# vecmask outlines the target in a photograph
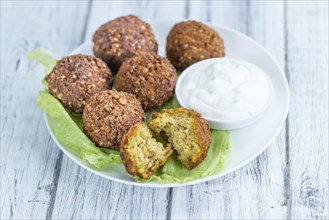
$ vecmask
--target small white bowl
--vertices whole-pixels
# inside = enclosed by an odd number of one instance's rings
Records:
[[[265,75],[268,80],[270,87],[270,96],[267,102],[262,109],[253,115],[238,119],[222,119],[214,118],[202,115],[210,124],[211,128],[215,129],[224,130],[230,130],[239,129],[247,126],[253,123],[262,117],[262,116],[270,104],[272,99],[273,89],[271,81],[267,74]],[[190,66],[181,73],[177,81],[175,91],[176,96],[179,103],[182,107],[187,108],[191,108],[185,104],[183,99],[180,93],[182,85],[184,82],[184,77],[188,77],[189,73],[196,71],[199,67],[215,63],[219,61],[227,60],[227,61],[231,60],[235,60],[240,61],[239,59],[224,57],[226,58],[213,58],[200,61]],[[248,61],[240,60],[246,62]],[[267,73],[264,71],[263,69],[264,73]]]

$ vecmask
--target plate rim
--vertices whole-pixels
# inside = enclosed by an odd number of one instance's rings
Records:
[[[49,125],[49,121],[47,113],[44,113],[44,117],[46,124],[48,130],[53,140],[56,144],[66,156],[72,160],[78,165],[91,172],[92,173],[102,177],[109,180],[129,185],[144,187],[155,188],[159,188],[180,187],[198,184],[213,180],[226,175],[235,171],[243,167],[262,154],[269,146],[278,135],[282,128],[286,120],[289,111],[290,103],[290,91],[288,81],[286,76],[283,70],[280,66],[278,62],[270,52],[258,42],[244,34],[238,31],[228,27],[214,23],[210,22],[203,22],[204,24],[231,32],[239,36],[252,43],[256,46],[262,49],[271,59],[275,65],[280,71],[277,73],[282,76],[284,83],[284,87],[287,93],[287,100],[284,111],[285,113],[283,118],[280,124],[272,136],[260,150],[259,150],[252,156],[241,163],[223,172],[220,172],[214,175],[206,176],[202,178],[184,183],[169,183],[147,182],[142,182],[130,181],[124,180],[119,178],[106,175],[98,171],[96,171],[82,163],[73,155],[59,143],[51,129]],[[183,19],[179,21],[175,20],[154,20],[148,22],[152,24],[159,23],[164,23],[186,21]],[[85,41],[73,50],[70,54],[74,53],[74,51],[81,47],[93,43],[90,41]]]

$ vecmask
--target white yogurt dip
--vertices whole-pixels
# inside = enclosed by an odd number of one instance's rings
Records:
[[[271,95],[271,83],[265,72],[257,66],[245,61],[234,59],[228,59],[226,58],[221,60],[217,58],[216,62],[208,63],[199,66],[185,75],[181,82],[179,90],[180,101],[188,108],[194,109],[199,112],[205,117],[223,120],[235,120],[244,119],[254,115],[264,110],[270,101]]]

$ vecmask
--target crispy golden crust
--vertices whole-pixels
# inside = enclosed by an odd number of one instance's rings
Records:
[[[159,134],[159,132],[155,132],[157,126],[158,126],[155,120],[159,118],[160,120],[166,113],[172,115],[172,116],[176,115],[180,116],[184,115],[192,119],[191,125],[192,125],[193,136],[200,146],[201,150],[200,152],[193,155],[194,161],[184,162],[184,164],[188,169],[192,169],[202,162],[205,158],[207,156],[208,150],[210,146],[211,140],[210,131],[210,127],[207,121],[202,117],[200,113],[196,112],[196,111],[183,108],[177,108],[175,109],[165,109],[158,113],[154,113],[151,115],[151,119],[149,123],[149,128],[155,133]],[[174,147],[175,150],[175,146]]]
[[[144,161],[136,161],[136,157],[132,153],[133,149],[131,148],[136,148],[140,146],[136,145],[130,143],[134,137],[140,135],[139,133],[141,128],[145,126],[144,123],[141,122],[130,128],[129,130],[124,136],[121,143],[120,147],[121,157],[124,165],[128,173],[133,176],[137,175],[145,179],[147,179],[151,177],[153,173],[157,171],[157,169],[163,165],[167,160],[173,152],[171,145],[168,145],[165,149],[164,147],[160,154],[154,156],[151,167],[147,169],[140,169],[143,167],[140,167],[139,163]],[[147,146],[149,147],[147,148],[151,147],[153,146]],[[147,156],[146,154],[143,156]]]
[[[173,95],[177,77],[175,68],[168,59],[161,57],[154,53],[144,52],[146,53],[139,53],[122,64],[116,77],[116,89],[119,91],[125,91],[134,94],[141,103],[144,110],[146,111],[158,108],[170,100]]]
[[[141,20],[138,17],[132,15],[119,17],[105,24],[98,28],[93,37],[94,46],[93,49],[95,55],[105,61],[115,74],[123,62],[137,53],[141,51],[148,51],[157,53],[158,46],[153,32],[151,26],[147,23]]]
[[[137,175],[137,168],[135,165],[135,163],[131,155],[127,150],[127,145],[128,143],[130,138],[138,132],[138,127],[143,123],[139,123],[129,129],[127,133],[123,136],[120,147],[120,155],[123,163],[128,173],[133,176]]]
[[[211,136],[209,123],[202,117],[200,113],[193,111],[193,126],[196,131],[196,137],[199,141],[200,145],[201,145],[203,150],[201,152],[198,158],[199,158],[197,162],[193,163],[186,164],[186,165],[188,169],[192,169],[193,168],[199,164],[206,158],[211,142]]]
[[[208,26],[196,21],[185,21],[176,24],[171,30],[167,37],[166,52],[168,58],[177,70],[183,70],[194,63],[206,59],[216,57],[222,57],[225,55],[224,50],[224,44],[222,39],[218,33],[214,30]]]
[[[83,125],[84,131],[87,135],[97,146],[111,149],[118,150],[121,143],[121,140],[125,133],[134,125],[144,120],[144,111],[143,111],[139,101],[131,94],[114,90],[107,90],[92,96],[87,103],[83,113]]]
[[[58,61],[56,65],[46,79],[49,91],[53,96],[60,100],[65,107],[75,112],[81,113],[90,97],[99,92],[109,89],[111,88],[112,75],[110,70],[102,60],[96,57],[80,54],[65,57]]]

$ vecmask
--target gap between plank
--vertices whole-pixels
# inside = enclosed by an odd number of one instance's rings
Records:
[[[55,168],[55,172],[53,178],[53,184],[54,186],[51,192],[50,200],[49,205],[47,209],[46,215],[46,219],[52,219],[53,211],[54,206],[56,197],[57,191],[58,182],[61,170],[62,163],[63,159],[63,152],[60,150],[58,158],[56,162]],[[89,0],[88,3],[87,13],[84,22],[84,28],[81,35],[81,39],[79,44],[82,44],[85,40],[88,22],[90,17],[92,5],[92,0]]]
[[[63,156],[63,152],[60,150],[58,158],[56,162],[55,168],[55,172],[53,178],[53,188],[51,191],[51,195],[49,205],[47,209],[46,215],[46,219],[52,219],[53,209],[55,201],[57,190],[58,181],[61,169],[62,162]]]
[[[185,5],[184,18],[189,19],[190,15],[190,4],[189,0],[185,0]]]
[[[168,198],[167,201],[168,199],[167,211],[166,218],[164,219],[169,220],[171,219],[172,204],[173,196],[173,188],[169,188],[168,194]]]
[[[245,25],[246,31],[245,29],[245,34],[250,37],[250,20],[249,22],[250,16],[250,2],[249,0],[244,3],[246,3],[245,5],[246,9],[244,10],[246,10],[246,14],[245,16],[246,18]]]
[[[85,23],[83,31],[81,37],[80,43],[81,45],[84,41],[85,43],[86,34],[87,30],[88,22],[90,18],[91,10],[93,6],[93,0],[89,0],[88,3],[88,8],[86,16],[84,22]]]
[[[289,112],[288,115],[286,119],[285,133],[285,160],[284,181],[285,206],[286,205],[287,207],[287,219],[291,219],[291,206],[292,204],[290,188],[291,179],[290,174],[290,154],[289,133]],[[287,24],[287,1],[285,1],[284,4],[284,53],[285,51],[284,58],[284,68],[285,74],[289,85],[289,78],[288,57],[288,33],[289,35]]]
[[[211,20],[211,4],[210,0],[206,0],[206,14],[207,12],[206,17],[207,22],[210,22]]]

